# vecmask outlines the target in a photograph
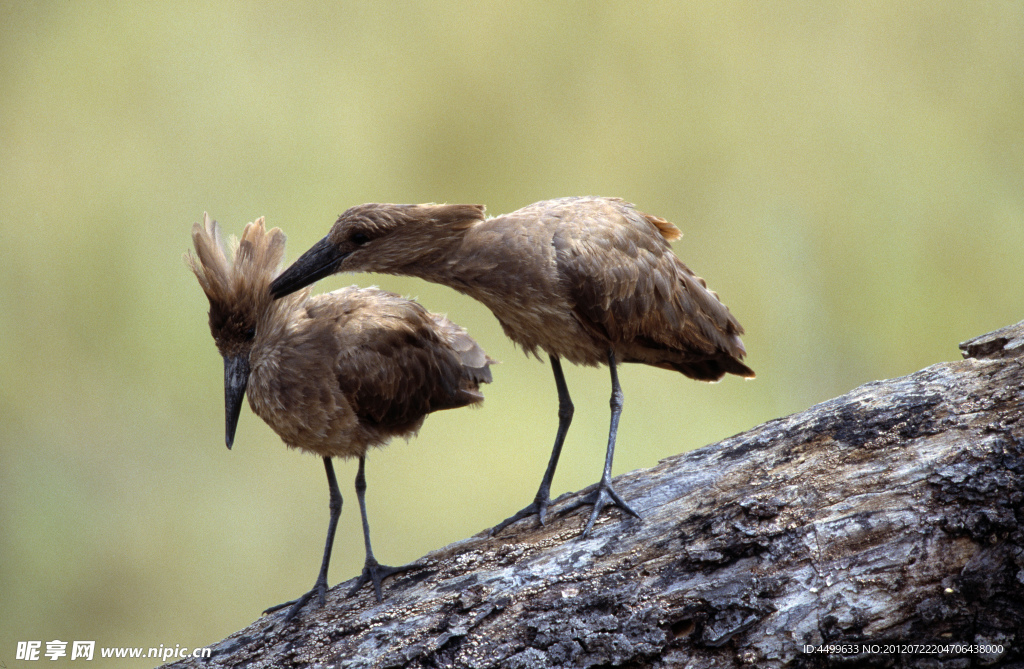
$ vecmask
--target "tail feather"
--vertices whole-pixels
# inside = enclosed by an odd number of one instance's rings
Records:
[[[442,315],[431,313],[431,317],[437,325],[445,341],[458,355],[463,367],[475,385],[492,382],[492,376],[489,366],[496,363],[462,327],[452,322]]]
[[[755,378],[755,372],[750,368],[735,358],[728,356],[723,356],[718,358],[708,359],[690,362],[670,363],[672,368],[692,379],[711,382],[720,380],[726,374],[734,374],[746,378]]]

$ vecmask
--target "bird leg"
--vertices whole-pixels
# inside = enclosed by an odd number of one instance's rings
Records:
[[[567,432],[571,423],[574,412],[574,406],[570,397],[558,357],[551,355],[550,360],[555,379],[558,394],[559,406],[558,412],[559,424],[553,449],[539,489],[532,503],[512,516],[504,520],[489,531],[492,536],[509,525],[523,518],[536,514],[540,525],[544,525],[548,508],[550,504],[550,489],[553,477]]]
[[[342,498],[337,482],[331,459],[325,456],[323,458],[329,486],[329,501],[330,517],[328,530],[321,568],[313,589],[297,599],[268,608],[263,612],[264,616],[289,606],[291,607],[284,619],[285,623],[295,617],[298,612],[315,594],[317,598],[318,606],[322,608],[325,604],[325,600],[329,565],[336,528],[342,508]]]
[[[379,565],[372,552],[365,500],[366,483],[364,471],[365,465],[365,456],[360,456],[355,486],[361,514],[366,556],[364,567],[356,583],[348,592],[348,596],[352,596],[365,584],[372,581],[377,602],[382,602],[381,582],[386,577],[420,567],[420,565],[413,563],[397,567]]]
[[[592,504],[593,509],[587,524],[580,538],[586,538],[604,506],[611,504],[618,506],[628,513],[639,519],[640,515],[626,503],[622,499],[612,486],[611,475],[613,458],[619,420],[623,404],[623,394],[619,383],[615,356],[613,350],[608,351],[608,363],[611,371],[612,391],[610,402],[611,412],[611,423],[603,473],[596,489],[583,498],[566,507],[565,511],[570,511],[583,505]]]

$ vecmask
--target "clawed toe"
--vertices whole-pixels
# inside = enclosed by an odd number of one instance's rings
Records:
[[[488,531],[488,536],[493,536],[510,525],[524,518],[537,515],[539,525],[544,526],[547,514],[547,510],[551,503],[549,499],[542,500],[536,500],[532,503],[512,516],[506,519]]]
[[[313,596],[316,595],[318,608],[322,608],[325,604],[327,587],[325,582],[318,581],[311,590],[297,599],[270,607],[263,611],[263,615],[268,615],[275,612],[290,606],[291,607],[285,616],[282,622],[287,622],[293,619],[298,613],[301,608],[306,605]]]
[[[601,481],[596,489],[581,499],[571,503],[562,512],[569,512],[585,505],[593,505],[592,511],[580,538],[585,539],[588,535],[604,507],[610,505],[619,507],[637,519],[641,519],[641,515],[628,505],[618,494],[609,482]]]
[[[383,601],[381,585],[382,581],[387,577],[414,569],[420,569],[422,565],[414,563],[396,567],[381,565],[374,560],[367,560],[362,572],[356,583],[349,591],[347,596],[351,597],[359,591],[362,586],[370,582],[373,583],[375,597],[378,603]]]

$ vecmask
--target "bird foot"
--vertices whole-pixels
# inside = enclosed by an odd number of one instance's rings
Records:
[[[544,526],[548,508],[551,504],[550,497],[536,498],[535,501],[512,516],[504,520],[489,530],[488,535],[493,536],[510,525],[524,518],[535,515],[537,516],[539,525]]]
[[[585,505],[593,505],[593,509],[588,521],[580,537],[582,539],[586,538],[605,505],[617,506],[636,518],[641,519],[640,514],[630,507],[618,494],[612,486],[610,480],[602,479],[598,484],[597,488],[582,498],[568,505],[562,512],[568,512]]]
[[[380,565],[375,559],[369,558],[365,564],[363,570],[356,583],[349,591],[347,595],[349,597],[353,596],[362,586],[370,582],[373,583],[375,596],[378,603],[383,601],[381,586],[382,581],[389,576],[405,572],[412,569],[418,569],[423,566],[415,562],[406,565],[395,567]]]
[[[268,615],[284,608],[291,607],[285,616],[282,622],[287,622],[293,619],[301,608],[308,603],[311,598],[316,595],[318,608],[322,608],[325,605],[327,586],[326,580],[322,580],[318,579],[313,588],[308,592],[297,599],[270,607],[263,611],[263,615]]]

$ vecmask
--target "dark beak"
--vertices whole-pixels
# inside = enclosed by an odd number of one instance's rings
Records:
[[[348,253],[339,252],[326,236],[318,242],[302,255],[286,270],[271,283],[270,289],[272,296],[276,299],[292,293],[336,272],[342,261],[347,257]]]
[[[231,450],[247,385],[250,368],[247,354],[233,357],[224,357],[225,371],[225,399],[226,421],[226,447]]]

